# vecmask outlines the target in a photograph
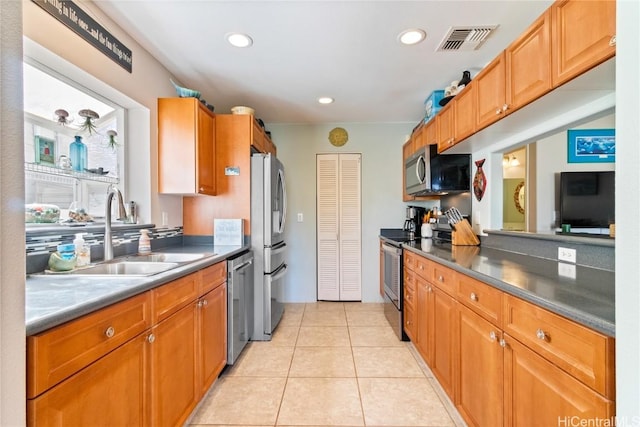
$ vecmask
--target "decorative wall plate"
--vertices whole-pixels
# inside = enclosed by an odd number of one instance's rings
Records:
[[[330,131],[328,139],[333,146],[339,147],[345,145],[348,140],[348,134],[345,129],[340,127],[336,127]]]

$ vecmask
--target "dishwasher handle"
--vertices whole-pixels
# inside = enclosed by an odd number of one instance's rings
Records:
[[[238,265],[233,267],[232,271],[237,271],[245,268],[253,264],[253,259],[249,259],[249,260],[242,263]]]

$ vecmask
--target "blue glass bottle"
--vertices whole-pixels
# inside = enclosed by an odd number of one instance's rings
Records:
[[[87,149],[86,145],[82,141],[82,136],[75,136],[75,140],[70,144],[70,157],[73,170],[78,171],[84,171],[87,167]]]

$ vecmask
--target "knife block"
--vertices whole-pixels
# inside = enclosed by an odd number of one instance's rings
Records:
[[[480,242],[477,236],[473,231],[470,225],[466,219],[464,219],[454,224],[451,224],[452,230],[452,245],[463,246],[476,246],[480,244]]]

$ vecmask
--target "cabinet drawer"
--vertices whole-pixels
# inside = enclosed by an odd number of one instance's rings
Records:
[[[430,282],[451,295],[455,295],[456,291],[456,287],[457,275],[454,271],[449,268],[434,262],[429,262],[430,266],[429,267],[431,274],[428,279]]]
[[[462,274],[458,274],[458,282],[457,297],[458,301],[462,303],[484,318],[500,328],[502,327],[502,291],[485,284],[468,276]]]
[[[610,399],[615,400],[615,369],[614,350],[615,340],[600,334],[590,329],[512,296],[504,294],[504,330],[509,334],[591,388]]]
[[[201,284],[199,292],[200,296],[205,294],[219,286],[227,280],[227,274],[226,261],[223,261],[201,270]]]
[[[27,337],[27,398],[33,398],[55,385],[147,329],[151,326],[151,308],[149,291],[142,294],[105,308],[37,335]]]
[[[416,312],[412,307],[405,306],[403,313],[403,321],[404,323],[403,328],[405,332],[411,341],[415,342],[416,338]]]
[[[200,284],[200,277],[199,273],[193,273],[152,290],[154,311],[153,320],[154,324],[163,320],[197,298]]]
[[[417,258],[419,258],[419,256],[413,253],[406,250],[403,250],[403,263],[405,268],[415,271],[416,269]]]
[[[416,280],[415,273],[409,270],[405,270],[404,279],[404,297],[405,307],[410,306],[415,309],[416,293]]]

